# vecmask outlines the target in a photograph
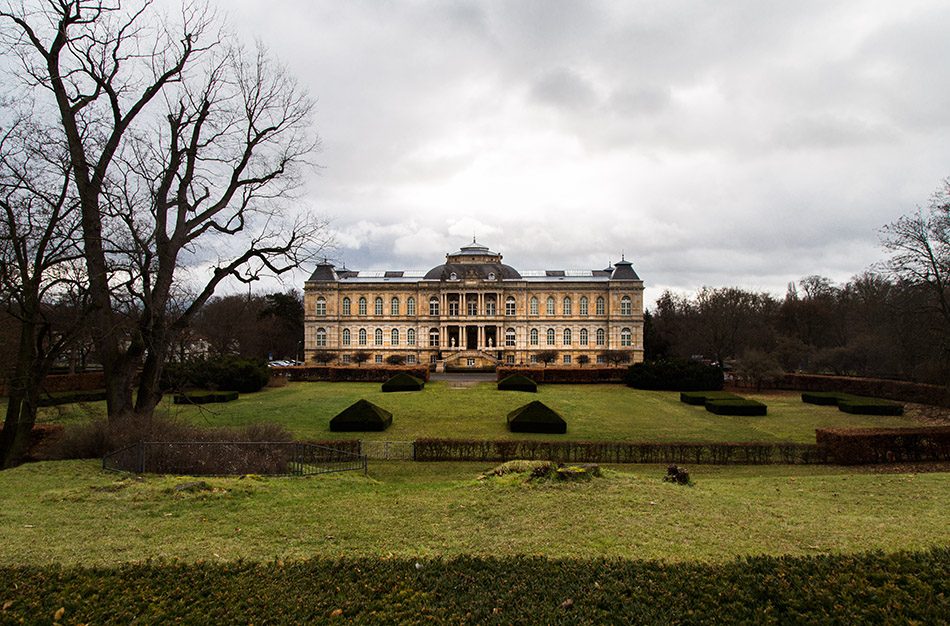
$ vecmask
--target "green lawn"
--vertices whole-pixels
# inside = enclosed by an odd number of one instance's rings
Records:
[[[376,383],[316,383],[296,383],[243,396],[231,403],[196,406],[173,405],[167,397],[159,412],[210,425],[237,425],[265,421],[281,422],[299,438],[313,440],[354,437],[398,441],[427,437],[497,439],[533,437],[555,439],[566,436],[512,434],[506,430],[505,414],[533,399],[541,400],[562,414],[568,423],[567,439],[580,440],[675,441],[744,441],[813,443],[816,427],[908,427],[920,424],[911,417],[884,417],[849,415],[832,407],[803,404],[798,393],[744,394],[768,404],[767,417],[728,417],[711,414],[703,408],[680,403],[678,393],[634,390],[621,385],[542,385],[537,394],[496,390],[494,383],[481,383],[471,388],[453,388],[446,382],[429,382],[423,392],[382,393]],[[327,423],[336,413],[362,397],[394,413],[393,426],[381,433],[330,433]],[[86,411],[102,414],[104,402],[44,409],[40,420],[68,422],[87,416]]]
[[[737,555],[847,553],[878,549],[889,551],[950,545],[950,475],[945,473],[895,474],[856,473],[842,468],[797,466],[691,467],[695,486],[684,487],[662,482],[663,466],[618,466],[589,483],[528,484],[516,477],[476,480],[485,465],[454,463],[371,462],[369,475],[350,473],[301,478],[211,478],[214,492],[180,493],[171,488],[189,478],[152,476],[136,478],[102,472],[96,461],[38,462],[0,473],[0,565],[55,564],[111,565],[151,558],[216,561],[356,557],[405,557],[540,555],[551,557],[662,559],[673,561],[725,561]]]

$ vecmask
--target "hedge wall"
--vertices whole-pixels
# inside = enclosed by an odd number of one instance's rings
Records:
[[[802,374],[787,374],[776,384],[776,388],[804,391],[837,391],[854,395],[885,398],[893,400],[943,406],[950,406],[950,388],[943,386],[922,384],[895,380]]]
[[[770,464],[774,463],[805,464],[823,463],[827,461],[824,449],[812,444],[776,443],[660,443],[505,440],[417,439],[415,443],[415,461],[455,461],[502,462],[515,459],[548,460],[563,462],[632,463],[752,464]]]
[[[366,367],[346,366],[300,366],[284,368],[281,371],[289,376],[291,381],[309,381],[352,382],[385,382],[398,373],[405,373],[425,381],[429,381],[429,369],[425,366],[391,366],[383,367],[376,365]]]
[[[173,397],[174,404],[193,404],[224,403],[237,400],[239,397],[239,392],[235,391],[194,391],[181,394],[175,394]]]
[[[551,366],[553,367],[529,367],[525,366],[511,367],[499,366],[496,371],[496,381],[500,381],[512,375],[519,375],[527,377],[539,384],[582,384],[605,383],[622,383],[627,370],[626,366],[618,367],[578,367],[574,368]]]
[[[106,400],[106,390],[98,389],[100,390],[89,390],[73,391],[55,392],[48,395],[41,395],[38,401],[38,406],[44,407],[81,402],[93,402]]]
[[[734,398],[713,398],[707,399],[704,405],[707,411],[717,415],[732,416],[762,416],[767,414],[767,405],[755,400],[738,397]]]
[[[104,389],[105,385],[105,380],[103,372],[88,372],[86,373],[50,375],[46,376],[43,381],[43,391],[50,394],[62,392],[79,391],[88,391]],[[8,392],[6,380],[0,380],[0,396],[6,396]]]
[[[547,559],[540,557],[456,557],[451,559],[373,558],[312,559],[307,561],[166,563],[150,562],[123,565],[115,568],[0,567],[0,622],[9,623],[309,623],[626,624],[764,624],[947,623],[950,612],[950,548],[938,547],[926,551],[795,557],[750,556],[723,563],[671,563],[610,559]]]
[[[624,381],[628,386],[639,389],[652,390],[685,391],[717,391],[723,389],[724,381],[724,375],[721,368],[691,361],[679,360],[660,360],[634,364],[629,368]]]
[[[816,441],[825,451],[832,462],[845,465],[924,461],[950,461],[950,426],[906,429],[816,429]]]

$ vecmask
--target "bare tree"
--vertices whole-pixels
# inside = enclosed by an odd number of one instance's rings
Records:
[[[161,397],[159,379],[170,345],[224,280],[231,278],[250,283],[264,274],[279,275],[310,259],[324,244],[324,225],[307,217],[288,216],[283,199],[290,197],[318,142],[310,132],[312,101],[261,48],[252,52],[227,44],[222,34],[212,30],[217,17],[202,3],[186,3],[177,17],[160,16],[150,0],[127,6],[119,0],[63,0],[53,3],[8,5],[0,14],[6,21],[3,37],[20,59],[20,74],[32,90],[44,92],[69,152],[73,182],[80,206],[85,263],[94,315],[96,349],[106,374],[109,420],[152,412]],[[205,267],[204,278],[186,274],[187,267]],[[140,369],[139,382],[133,405],[133,380]]]
[[[15,118],[16,112],[5,107],[3,113],[10,119],[17,119],[0,135],[0,300],[5,311],[19,323],[18,343],[9,378],[7,409],[0,437],[0,467],[9,467],[17,463],[27,450],[31,431],[35,422],[42,381],[56,359],[70,343],[82,325],[82,315],[76,316],[68,323],[53,323],[52,300],[71,291],[78,297],[82,298],[82,284],[74,270],[80,257],[78,206],[70,188],[68,155],[59,143],[25,117]]]
[[[545,367],[549,364],[552,364],[556,362],[559,354],[557,350],[541,350],[535,353],[536,360],[542,363]]]

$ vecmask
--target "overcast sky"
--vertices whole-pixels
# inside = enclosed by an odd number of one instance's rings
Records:
[[[333,222],[337,260],[354,269],[428,269],[475,236],[519,269],[601,269],[624,253],[647,284],[648,304],[666,287],[690,291],[702,286],[739,286],[782,294],[788,282],[815,273],[843,281],[881,259],[879,227],[922,205],[950,170],[950,1],[836,1],[476,2],[232,0],[221,4],[239,37],[264,41],[318,100],[316,124],[323,143],[319,164],[301,202]]]

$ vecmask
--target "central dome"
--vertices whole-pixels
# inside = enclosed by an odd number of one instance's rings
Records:
[[[472,243],[462,247],[458,251],[446,254],[446,263],[433,268],[426,273],[425,278],[439,280],[459,280],[469,278],[485,280],[520,279],[521,275],[513,268],[501,263],[502,255],[479,243],[473,238]]]

